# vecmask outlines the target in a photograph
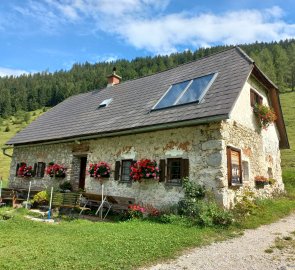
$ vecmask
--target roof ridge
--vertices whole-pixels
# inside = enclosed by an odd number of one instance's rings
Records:
[[[249,63],[254,64],[255,62],[245,51],[238,46],[233,47],[246,59]]]

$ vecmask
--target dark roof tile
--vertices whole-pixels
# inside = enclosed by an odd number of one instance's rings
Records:
[[[47,112],[11,139],[7,144],[20,144],[85,136],[91,134],[97,134],[148,126],[222,115],[228,115],[252,68],[251,62],[240,52],[239,48],[233,48],[177,67],[160,73],[124,82],[118,85],[70,97]],[[218,71],[218,76],[208,91],[200,104],[194,103],[153,111],[151,109],[165,92],[171,84],[200,77]],[[113,97],[112,103],[107,107],[98,109],[98,105],[104,100]]]

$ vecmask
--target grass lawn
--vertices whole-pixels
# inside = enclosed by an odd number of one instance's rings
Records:
[[[213,239],[220,239],[231,232],[225,230],[222,232],[212,229],[190,228],[178,225],[159,224],[140,221],[133,221],[117,223],[93,222],[82,220],[63,222],[57,225],[40,223],[26,220],[22,217],[15,217],[9,220],[0,222],[0,269],[114,269],[132,269],[138,266],[150,263],[157,260],[171,257],[184,248],[203,244]]]

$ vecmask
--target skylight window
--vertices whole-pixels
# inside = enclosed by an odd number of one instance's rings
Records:
[[[98,108],[105,107],[106,107],[111,103],[113,99],[111,98],[109,99],[107,99],[103,101],[99,104]]]
[[[210,87],[217,76],[217,73],[213,73],[205,76],[200,77],[195,79],[174,84],[171,86],[154,107],[153,109],[159,109],[177,105],[185,104],[195,102],[199,103],[206,93]]]

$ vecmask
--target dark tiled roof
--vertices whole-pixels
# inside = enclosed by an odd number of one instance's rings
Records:
[[[216,116],[223,116],[227,118],[237,97],[253,67],[251,59],[247,58],[237,47],[177,67],[163,72],[133,80],[127,81],[118,85],[70,97],[47,112],[10,140],[6,144],[20,144],[78,137],[94,134],[114,132],[123,130],[162,124],[166,124],[201,118],[205,119]],[[151,109],[165,92],[171,84],[199,77],[214,72],[219,72],[217,77],[200,104],[195,103],[153,111]],[[98,106],[103,100],[113,98],[111,104],[107,107],[98,109]]]

